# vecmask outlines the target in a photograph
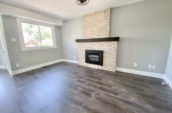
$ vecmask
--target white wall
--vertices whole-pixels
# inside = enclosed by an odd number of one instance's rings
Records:
[[[20,42],[19,33],[17,25],[17,20],[15,17],[9,16],[2,16],[3,23],[5,36],[6,40],[7,47],[10,61],[11,67],[13,71],[20,70],[20,69],[27,68],[33,66],[50,62],[56,61],[60,59],[62,59],[62,55],[61,46],[62,46],[61,41],[61,27],[56,26],[55,28],[55,32],[57,48],[50,48],[38,50],[27,51],[23,51],[21,50],[21,46]],[[16,40],[15,42],[11,41],[12,38],[15,38]],[[16,64],[20,64],[18,68],[16,65]]]
[[[112,9],[111,24],[111,36],[120,36],[121,38],[119,42],[118,51],[117,63],[117,67],[128,69],[132,69],[141,71],[159,73],[164,75],[165,71],[168,55],[172,26],[172,17],[171,13],[172,9],[172,0],[146,0],[146,1],[138,3],[120,7],[114,8]],[[72,19],[74,20],[65,21],[63,26],[62,31],[63,49],[65,59],[76,60],[72,57],[77,55],[77,49],[75,39],[82,38],[82,18]],[[148,67],[149,64],[157,66],[155,70],[150,70]],[[133,64],[134,62],[138,62],[138,67],[134,67]]]
[[[77,60],[77,45],[75,40],[77,39],[81,39],[82,37],[82,18],[76,18],[78,19],[71,20],[64,22],[64,26],[62,28],[62,35],[63,51],[63,55],[64,59],[73,60]]]
[[[120,36],[121,38],[119,44],[117,59],[117,66],[122,68],[131,69],[149,72],[159,73],[163,74],[165,73],[166,63],[167,61],[170,42],[172,26],[172,14],[171,16],[172,8],[172,0],[146,0],[143,2],[137,3],[125,6],[114,8],[112,9],[111,28],[111,36]],[[157,67],[154,69],[150,69],[149,70],[148,65],[154,65]],[[138,63],[138,67],[134,67],[133,65],[136,61]]]
[[[7,45],[8,53],[10,58],[9,58],[11,66],[10,67],[10,71],[13,70],[13,71],[27,67],[28,67],[46,62],[53,61],[59,59],[61,59],[62,54],[61,53],[61,30],[60,26],[63,26],[63,21],[55,18],[44,15],[28,10],[27,10],[9,5],[8,5],[1,3],[0,4],[0,15],[3,15],[3,21],[5,37]],[[57,44],[58,44],[56,49],[48,49],[44,50],[36,51],[21,52],[20,47],[18,33],[17,23],[16,19],[17,17],[29,19],[50,24],[56,25],[56,32]],[[11,38],[16,38],[16,43],[11,43]],[[19,68],[16,68],[16,63],[17,63],[21,64]],[[29,56],[32,56],[32,58],[29,58]],[[2,63],[0,60],[0,64]]]

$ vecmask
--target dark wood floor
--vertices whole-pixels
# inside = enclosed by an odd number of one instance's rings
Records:
[[[105,71],[88,68],[79,66],[75,64],[65,63],[61,63],[25,73],[15,76],[15,83],[20,96],[18,96],[20,101],[16,104],[17,108],[16,113],[172,113],[172,92],[169,87],[165,87],[161,85],[162,80],[158,79],[141,76],[135,75],[119,72],[114,73]]]

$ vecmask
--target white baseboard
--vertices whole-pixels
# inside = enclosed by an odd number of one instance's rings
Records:
[[[163,79],[164,75],[164,74],[155,73],[142,71],[130,69],[128,69],[117,67],[117,71],[129,73],[134,74],[145,76],[152,77],[156,78]]]
[[[3,66],[0,66],[0,69],[7,69]]]
[[[0,66],[0,69],[10,71],[4,66]]]
[[[152,77],[162,79],[164,79],[170,87],[172,90],[172,82],[168,77],[163,74],[148,72],[136,70],[131,69],[127,69],[118,67],[116,69],[117,71],[129,73],[143,76]],[[64,62],[75,63],[77,64],[78,62],[73,60],[61,59],[59,60],[50,62],[37,65],[26,68],[20,69],[12,72],[11,71],[12,75],[16,75],[22,73],[36,69],[46,66],[51,65],[57,63]],[[5,69],[4,67],[0,66],[0,69]]]
[[[56,60],[58,61],[54,61],[50,62],[37,65],[25,68],[17,70],[12,72],[13,75],[15,75],[29,71],[40,68],[46,66],[50,65],[64,61],[62,60]]]
[[[61,62],[63,62],[76,63],[77,65],[78,62],[73,60],[61,59],[59,60],[50,62],[37,65],[21,69],[13,71],[12,74],[14,75],[22,73],[36,69],[46,66]],[[153,77],[163,79],[164,75],[163,77],[163,74],[154,73],[141,71],[129,69],[121,68],[117,67],[117,71],[119,71],[129,73],[140,75],[151,77]]]
[[[40,64],[33,66],[21,69],[13,71],[12,74],[12,75],[16,75],[22,73],[36,69],[46,66],[47,66],[57,63],[64,62],[75,63],[79,63],[77,61],[64,59],[60,59],[60,60],[49,62],[41,64]]]
[[[0,66],[0,69],[8,71],[8,73],[11,75],[9,76],[13,76],[12,71],[3,66]]]
[[[76,63],[77,65],[78,61],[72,60],[62,59],[62,61],[72,63]]]
[[[172,80],[171,80],[165,75],[163,78],[166,83],[168,84],[171,89],[172,89]]]

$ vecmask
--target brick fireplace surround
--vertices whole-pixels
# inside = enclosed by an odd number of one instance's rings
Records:
[[[105,70],[115,72],[116,70],[116,59],[117,49],[119,38],[120,37],[109,37],[110,33],[110,17],[111,11],[110,9],[106,9],[106,10],[101,11],[86,15],[83,18],[83,39],[80,39],[76,40],[78,48],[78,64],[83,66],[87,66],[93,68]],[[101,50],[104,52],[103,57],[103,66],[92,64],[86,63],[85,60],[85,50]]]
[[[94,42],[88,41],[90,42],[79,42],[77,43],[78,49],[78,61],[79,65],[86,66],[93,68],[105,70],[115,72],[116,70],[116,57],[117,49],[118,41],[106,41]],[[85,62],[85,50],[102,50],[104,51],[103,60],[103,66],[91,64]],[[118,39],[117,37],[116,39]]]

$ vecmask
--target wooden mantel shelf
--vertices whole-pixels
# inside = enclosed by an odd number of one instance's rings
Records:
[[[76,42],[80,43],[83,42],[106,42],[115,41],[119,41],[120,39],[120,37],[108,37],[104,38],[96,38],[82,39],[76,39]]]

